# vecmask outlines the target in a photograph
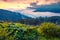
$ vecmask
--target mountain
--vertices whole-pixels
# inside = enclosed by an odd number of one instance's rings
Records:
[[[33,12],[51,12],[56,13],[60,13],[60,2],[56,3],[48,5],[37,5],[34,7],[32,8],[37,9]]]
[[[29,17],[20,13],[10,11],[2,9],[0,9],[0,20],[5,21],[19,21],[23,19],[28,19],[32,17]]]
[[[60,25],[60,16],[56,16],[48,17],[40,17],[42,16],[35,18],[33,18],[26,15],[23,15],[23,14],[19,12],[18,14],[18,12],[14,12],[2,9],[0,9],[0,21],[5,21],[9,22],[10,21],[15,22],[19,22],[23,24],[34,25],[39,25],[44,22],[50,22],[54,23],[58,22],[56,23]]]

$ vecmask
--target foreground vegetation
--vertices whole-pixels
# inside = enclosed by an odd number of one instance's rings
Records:
[[[8,22],[10,23],[6,22],[0,22],[0,40],[60,40],[60,25],[58,25],[48,22],[50,23],[47,23],[45,22],[38,26],[28,25],[17,23],[16,23]]]

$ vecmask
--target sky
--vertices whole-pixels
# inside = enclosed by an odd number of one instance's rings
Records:
[[[14,10],[20,9],[24,9],[30,6],[30,4],[36,2],[38,6],[39,5],[46,4],[56,3],[60,1],[60,0],[0,0],[0,9],[16,9]]]
[[[60,0],[0,0],[0,9],[8,9],[8,10],[13,10],[18,12],[18,11],[25,15],[27,15],[32,17],[38,17],[38,16],[60,16]],[[22,10],[22,11],[19,11],[19,10]],[[35,13],[34,11],[36,11]],[[31,5],[31,4],[33,4]],[[31,7],[31,6],[33,6]],[[29,8],[30,7],[30,9]]]

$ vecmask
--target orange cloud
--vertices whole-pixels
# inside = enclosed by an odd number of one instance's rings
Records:
[[[47,4],[59,2],[60,0],[0,0],[1,1],[6,2],[10,2],[14,3],[12,2],[19,3],[30,4],[30,3],[35,2],[36,2],[39,4]],[[38,1],[39,2],[37,2],[37,1]]]
[[[23,9],[28,7],[28,5],[29,7],[31,3],[35,2],[39,5],[45,4],[49,4],[59,2],[60,0],[0,0],[0,9],[3,8],[8,8],[19,9]]]
[[[38,0],[38,4],[48,4],[60,2],[60,0]]]

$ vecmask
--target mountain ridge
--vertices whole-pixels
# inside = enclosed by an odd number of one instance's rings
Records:
[[[25,15],[20,14],[22,13],[13,12],[8,10],[0,9],[0,20],[9,21],[17,21],[23,19],[27,19],[32,18]]]

